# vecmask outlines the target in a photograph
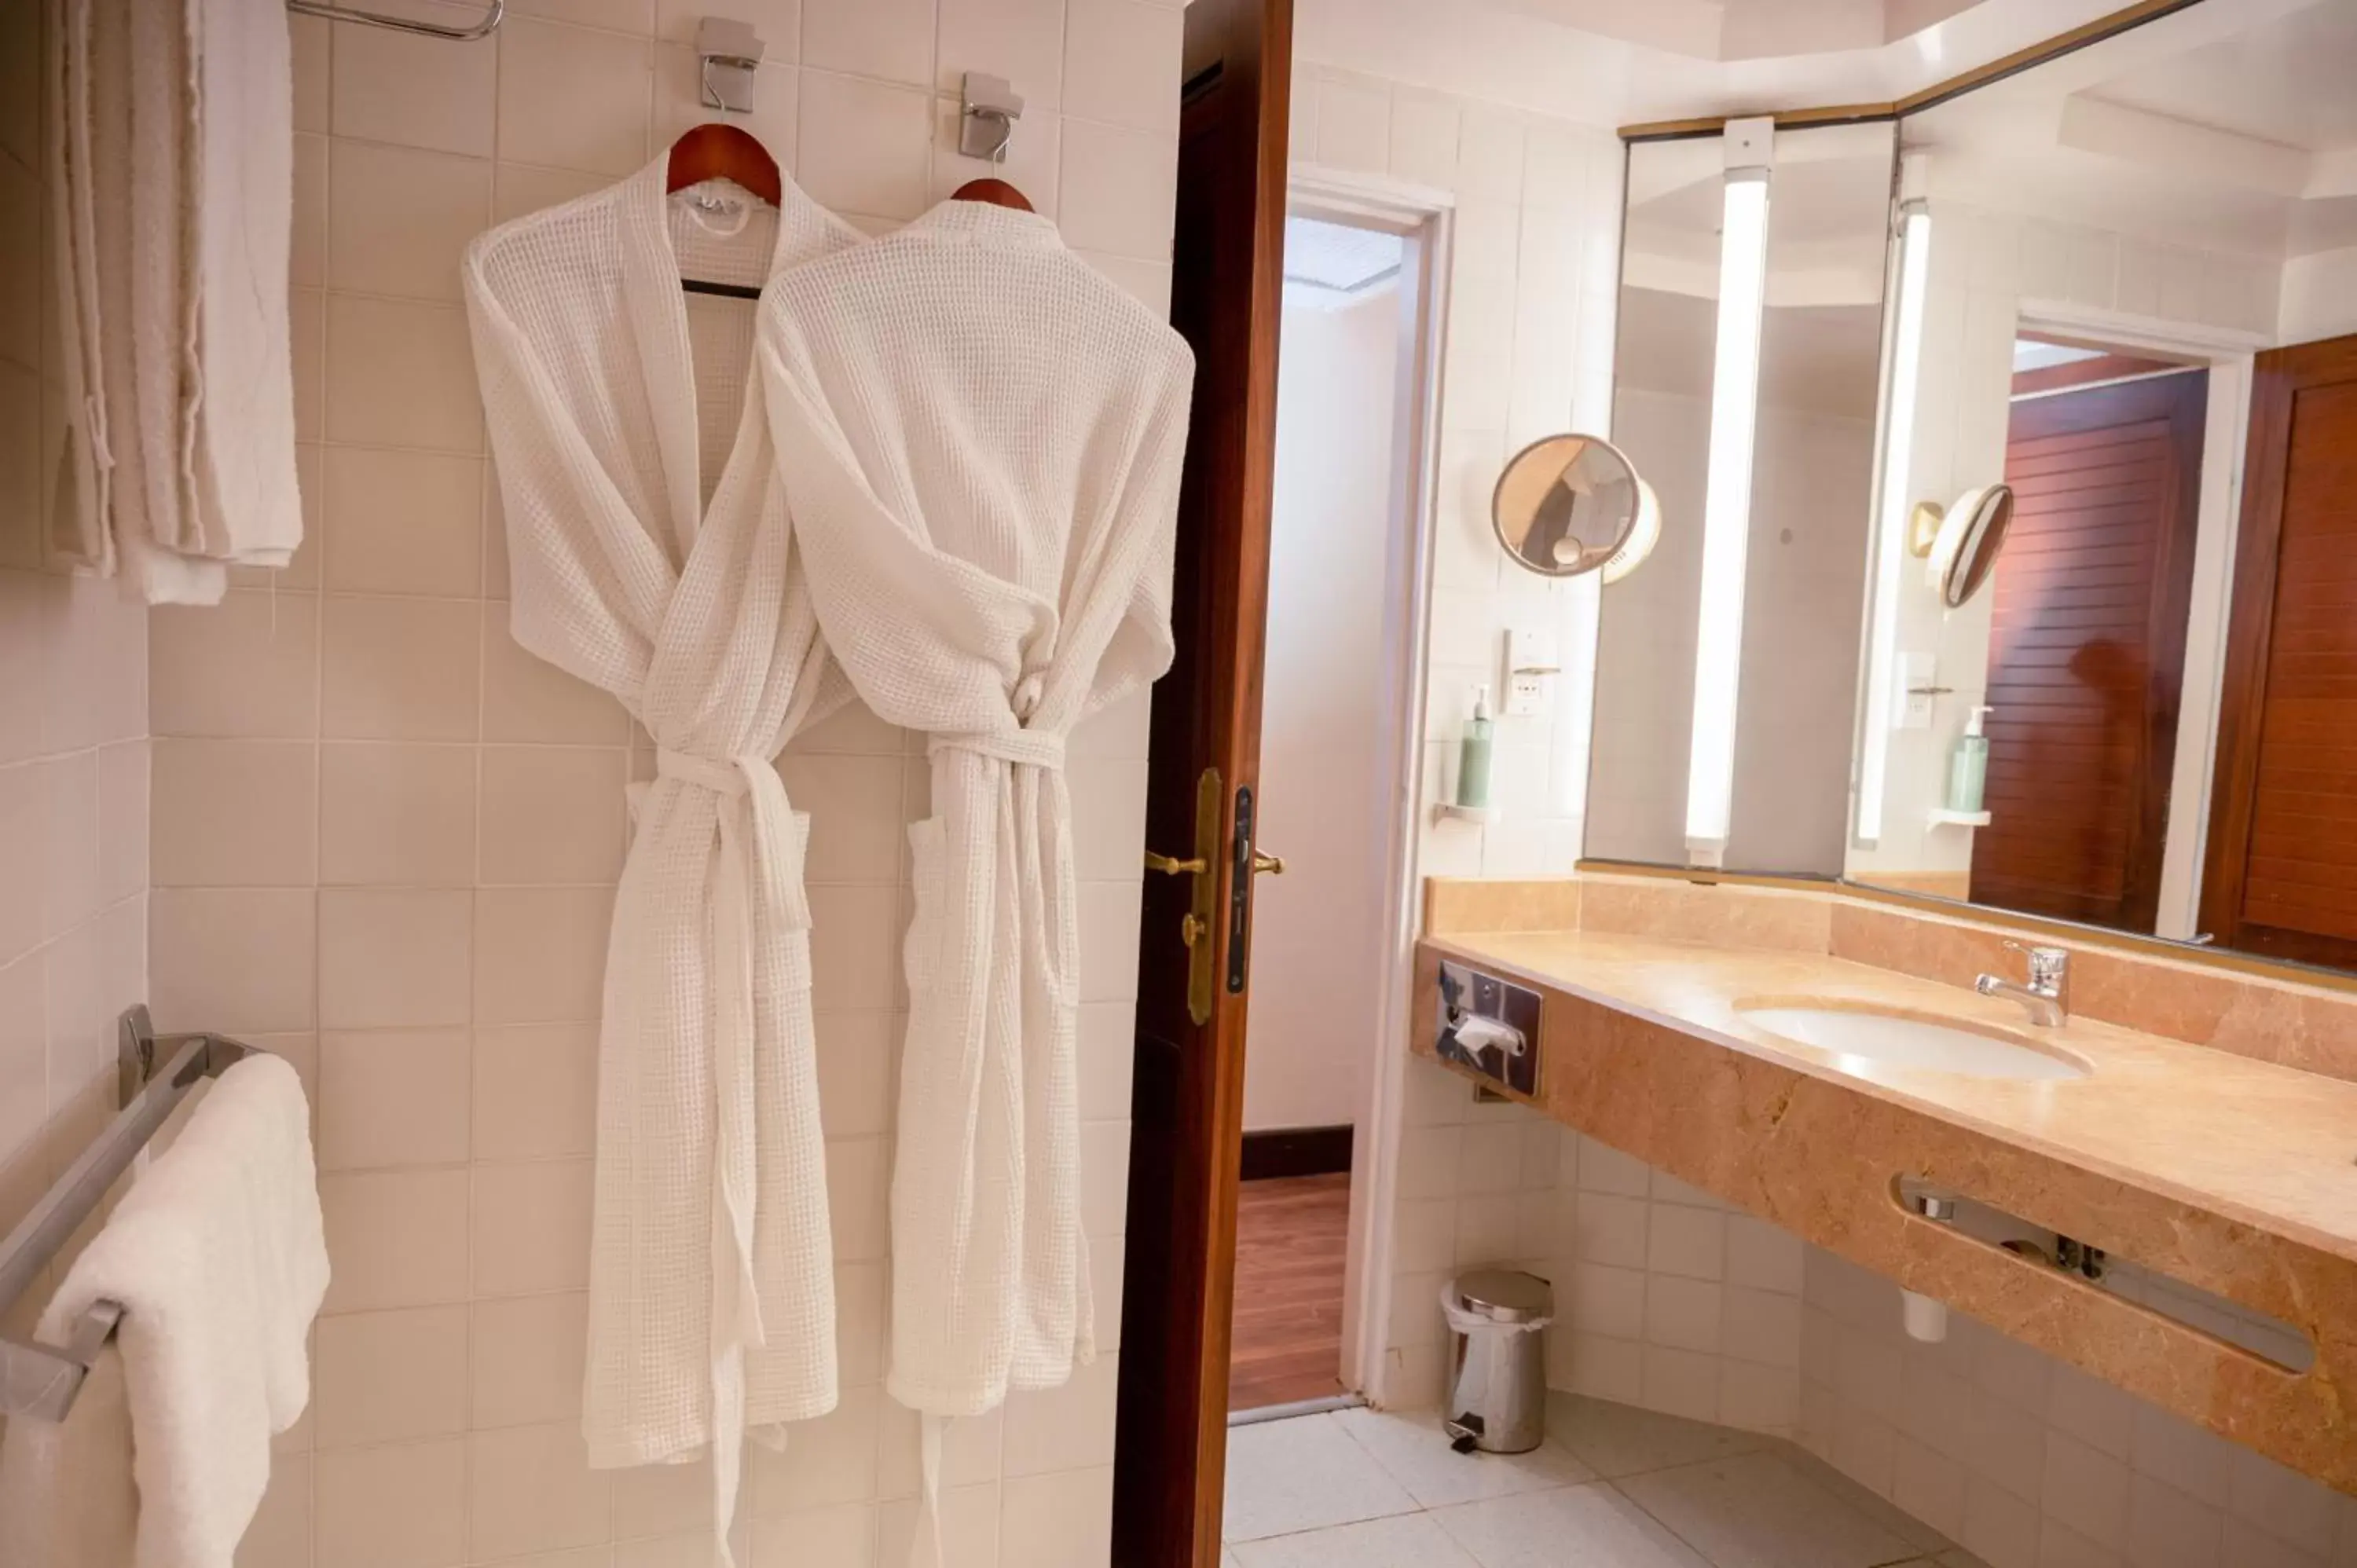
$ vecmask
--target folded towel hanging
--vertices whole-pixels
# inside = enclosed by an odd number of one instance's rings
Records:
[[[227,1568],[269,1482],[272,1436],[294,1424],[309,1400],[307,1336],[324,1296],[328,1273],[304,1093],[293,1069],[278,1058],[210,1035],[165,1039],[169,1060],[148,1079],[157,1043],[140,1007],[124,1017],[124,1087],[140,1082],[106,1132],[0,1247],[0,1309],[36,1278],[184,1098],[207,1076],[221,1079],[165,1151],[148,1165],[66,1273],[28,1346],[0,1341],[0,1410],[11,1417],[0,1451],[0,1496],[27,1497],[27,1481],[59,1461],[61,1444],[51,1425],[70,1414],[114,1342],[120,1348],[138,1500],[138,1568]]]

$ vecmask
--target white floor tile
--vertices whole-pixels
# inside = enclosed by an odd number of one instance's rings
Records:
[[[1608,1485],[1595,1484],[1480,1501],[1438,1511],[1432,1515],[1482,1568],[1709,1568],[1709,1564],[1638,1506]]]
[[[1802,1473],[1780,1454],[1757,1453],[1630,1477],[1618,1485],[1718,1568],[1869,1568],[1905,1561],[1920,1551]]]
[[[1428,1514],[1407,1514],[1239,1544],[1231,1554],[1240,1568],[1480,1568]]]
[[[1929,1559],[1954,1549],[1952,1541],[1933,1528],[1824,1461],[1793,1445],[1775,1443],[1767,1449],[1782,1456],[1797,1473],[1810,1479],[1886,1530],[1908,1541],[1913,1549]]]
[[[1229,1541],[1243,1541],[1416,1511],[1415,1499],[1343,1430],[1331,1413],[1253,1423],[1229,1431],[1223,1535]]]
[[[1770,1440],[1750,1434],[1579,1395],[1558,1393],[1549,1398],[1548,1439],[1568,1449],[1598,1475],[1611,1478],[1749,1453],[1763,1447]]]
[[[1566,1448],[1553,1442],[1523,1455],[1457,1454],[1435,1413],[1398,1414],[1364,1409],[1339,1412],[1335,1420],[1426,1509],[1592,1480],[1595,1473]]]

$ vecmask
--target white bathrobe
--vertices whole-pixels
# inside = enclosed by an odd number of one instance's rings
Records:
[[[720,1519],[730,1517],[743,1431],[781,1442],[782,1423],[824,1413],[836,1401],[832,1257],[815,1071],[802,861],[808,819],[793,811],[771,760],[788,738],[849,690],[828,671],[816,618],[795,563],[753,362],[751,305],[682,294],[681,274],[752,285],[860,238],[788,184],[778,213],[718,180],[667,199],[662,158],[622,184],[504,225],[469,247],[464,278],[512,559],[512,632],[525,648],[617,696],[653,737],[656,778],[640,797],[608,943],[602,1019],[585,1425],[591,1465],[615,1466],[714,1455]]]
[[[868,705],[888,721],[930,733],[933,816],[910,829],[916,910],[904,951],[909,994],[891,1204],[894,1305],[888,1390],[903,1403],[937,1417],[983,1412],[1012,1389],[1056,1386],[1093,1349],[1079,1208],[1075,1049],[1079,943],[1063,749],[1075,724],[1159,675],[1170,661],[1169,578],[1192,357],[1170,328],[1067,251],[1045,217],[952,200],[888,237],[793,270],[764,296],[759,343],[780,467],[826,643]]]

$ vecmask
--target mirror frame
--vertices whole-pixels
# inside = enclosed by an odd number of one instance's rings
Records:
[[[1658,540],[1660,529],[1658,500],[1636,465],[1622,449],[1607,438],[1577,431],[1562,431],[1537,437],[1509,456],[1491,489],[1489,510],[1493,537],[1505,554],[1523,570],[1551,580],[1565,580],[1603,572],[1609,583],[1634,570]],[[1533,563],[1508,539],[1500,506],[1508,481],[1520,460],[1551,445],[1566,440],[1578,440],[1601,449],[1622,466],[1636,493],[1636,511],[1609,551],[1580,566],[1549,568]],[[1631,558],[1624,560],[1641,539],[1643,547]]]

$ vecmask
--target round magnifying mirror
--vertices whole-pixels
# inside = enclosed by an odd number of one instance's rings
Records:
[[[1572,576],[1603,568],[1639,531],[1649,496],[1629,459],[1601,438],[1572,434],[1545,437],[1519,451],[1507,465],[1492,494],[1494,532],[1510,555],[1528,570],[1549,576]]]
[[[2014,493],[2009,486],[2000,483],[1971,489],[1946,509],[1928,557],[1927,573],[1948,608],[1960,607],[1979,591],[1992,573],[2008,530],[2014,508]]]

